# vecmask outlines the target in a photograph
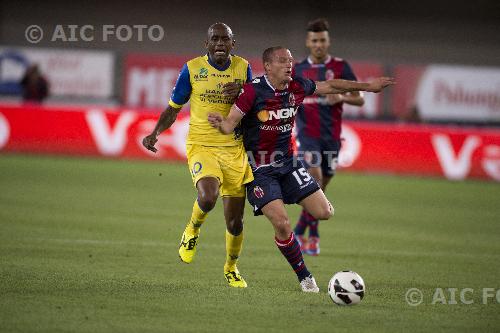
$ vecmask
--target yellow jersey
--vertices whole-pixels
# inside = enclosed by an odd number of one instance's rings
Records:
[[[230,55],[228,63],[222,67],[217,66],[209,58],[207,54],[193,59],[187,62],[182,68],[171,96],[169,103],[172,107],[179,108],[189,100],[191,105],[190,112],[190,125],[186,144],[198,144],[208,146],[233,146],[241,144],[241,137],[237,137],[233,134],[222,134],[218,129],[212,128],[208,122],[208,113],[215,112],[227,116],[233,103],[233,99],[222,95],[222,88],[225,83],[232,82],[243,84],[251,80],[251,69],[248,61],[238,56]]]

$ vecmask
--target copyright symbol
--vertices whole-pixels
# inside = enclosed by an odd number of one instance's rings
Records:
[[[405,299],[408,305],[412,306],[416,306],[420,305],[423,301],[423,295],[422,291],[417,288],[412,288],[408,289],[405,295]]]
[[[41,41],[43,37],[43,31],[41,27],[37,25],[31,25],[26,28],[25,33],[25,37],[27,41],[33,44],[35,44]]]

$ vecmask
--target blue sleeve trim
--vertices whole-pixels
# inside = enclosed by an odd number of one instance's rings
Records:
[[[341,75],[341,79],[355,81],[357,81],[357,78],[354,73],[350,65],[346,62],[344,62],[343,70],[342,71]]]
[[[171,99],[175,104],[182,105],[188,102],[191,94],[192,88],[190,81],[190,77],[189,70],[187,64],[184,64],[181,70],[177,80],[174,88],[172,92]]]
[[[313,95],[316,90],[316,86],[315,82],[311,79],[305,78],[298,76],[293,78],[293,79],[297,81],[303,88],[306,96]]]
[[[252,71],[250,63],[249,62],[247,69],[247,78],[246,83],[248,83],[252,81]]]

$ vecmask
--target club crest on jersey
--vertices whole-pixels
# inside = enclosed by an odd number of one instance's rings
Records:
[[[253,190],[255,197],[259,199],[263,198],[265,193],[264,194],[264,190],[259,186],[255,186]]]
[[[325,79],[327,80],[331,80],[335,78],[335,76],[333,70],[329,69],[328,69],[325,74]]]
[[[257,113],[257,117],[261,122],[265,122],[269,120],[278,119],[276,120],[287,119],[293,117],[296,115],[297,111],[298,110],[293,107],[288,107],[290,108],[285,108],[277,110],[262,110]]]
[[[295,106],[295,97],[293,93],[290,93],[289,96],[289,105],[291,106]]]

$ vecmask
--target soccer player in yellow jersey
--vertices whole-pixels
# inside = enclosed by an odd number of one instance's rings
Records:
[[[206,43],[207,54],[190,60],[183,66],[171,96],[168,107],[161,115],[152,133],[143,139],[143,146],[156,153],[155,144],[160,133],[172,125],[183,105],[189,100],[191,104],[189,132],[186,144],[188,163],[194,184],[197,189],[198,195],[194,204],[191,217],[183,233],[179,248],[179,256],[184,263],[191,263],[194,257],[201,227],[210,211],[214,208],[219,195],[222,196],[226,226],[226,261],[224,267],[224,275],[230,286],[246,288],[247,284],[240,274],[236,265],[241,251],[243,239],[243,218],[245,202],[245,184],[251,182],[253,178],[241,137],[235,133],[223,134],[208,123],[208,113],[217,112],[227,116],[232,105],[243,83],[251,81],[251,69],[249,63],[243,58],[229,54],[236,44],[230,27],[223,23],[216,23],[209,27]]]

